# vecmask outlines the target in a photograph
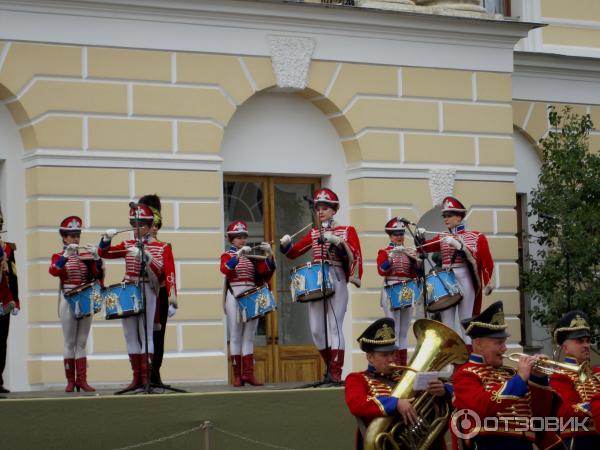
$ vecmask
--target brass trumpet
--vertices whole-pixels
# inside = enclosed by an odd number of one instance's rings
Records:
[[[576,364],[556,361],[546,358],[540,358],[533,366],[534,369],[547,375],[551,375],[555,373],[560,373],[564,374],[573,373],[580,377],[584,374],[585,368],[585,363],[580,365]],[[509,359],[511,361],[518,362],[520,357],[526,356],[524,357],[532,356],[522,353],[515,352],[507,355],[503,355],[503,358]]]

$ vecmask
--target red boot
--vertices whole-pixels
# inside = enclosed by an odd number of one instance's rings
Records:
[[[64,358],[64,365],[65,373],[67,381],[67,385],[64,392],[73,392],[76,385],[75,380],[75,358]]]
[[[330,370],[329,364],[330,366],[331,353],[331,349],[330,347],[326,347],[326,348],[319,350],[319,352],[324,362],[325,366],[325,372],[324,377],[328,376],[327,375],[328,369]]]
[[[240,387],[244,385],[241,378],[242,368],[242,359],[241,355],[233,355],[231,356],[233,375],[233,387]]]
[[[241,377],[242,383],[247,383],[253,386],[262,386],[263,384],[257,381],[254,375],[254,362],[253,353],[248,355],[244,355],[242,359],[243,361],[243,372]]]
[[[130,390],[134,390],[142,385],[141,373],[140,368],[141,370],[141,366],[142,354],[129,354],[130,363],[132,368],[133,376],[131,383],[123,390],[125,391]]]
[[[148,353],[148,360],[146,360],[146,355],[144,353],[140,355],[140,376],[141,384],[145,386],[150,382],[150,380],[148,368],[152,368],[153,353]]]
[[[342,382],[342,377],[344,358],[345,351],[342,349],[331,349],[331,360],[330,364],[331,382],[338,383]]]
[[[76,379],[75,383],[78,391],[81,389],[85,392],[95,392],[95,389],[87,383],[87,361],[86,357],[82,357],[75,360],[76,374]]]

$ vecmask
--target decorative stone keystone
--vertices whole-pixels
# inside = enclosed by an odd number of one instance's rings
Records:
[[[313,51],[316,45],[315,39],[302,37],[275,35],[268,35],[268,39],[271,55],[272,64],[278,87],[283,89],[294,90],[303,90],[306,86],[308,80],[309,68]]]

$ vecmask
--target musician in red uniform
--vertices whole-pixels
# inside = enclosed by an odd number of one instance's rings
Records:
[[[154,320],[154,330],[153,335],[154,351],[154,355],[152,363],[151,382],[159,384],[163,384],[160,374],[160,369],[162,365],[164,350],[164,344],[167,319],[175,315],[178,306],[177,301],[175,266],[174,261],[165,261],[165,268],[173,268],[171,269],[165,269],[161,280]],[[155,194],[150,194],[144,196],[139,199],[139,203],[148,206],[152,211],[154,218],[150,231],[152,238],[159,242],[158,233],[162,226],[161,204],[160,197]],[[166,281],[167,276],[171,278],[170,285],[171,292],[167,292]],[[164,255],[166,258],[173,257],[172,252]],[[165,243],[170,247],[171,243]]]
[[[363,441],[367,427],[374,418],[400,414],[404,422],[408,424],[416,424],[418,416],[411,399],[400,399],[391,395],[393,389],[404,372],[395,369],[391,364],[394,363],[396,347],[395,327],[393,319],[383,318],[372,323],[358,338],[361,350],[365,352],[368,363],[367,371],[350,373],[345,379],[345,397],[349,410],[357,419],[359,428],[357,432],[356,449],[364,449]],[[444,384],[441,380],[434,380],[429,382],[427,390],[430,394],[437,396],[447,396],[449,402],[452,392],[452,386]],[[439,447],[441,443],[437,442],[435,448]]]
[[[386,248],[379,250],[377,258],[377,267],[379,275],[384,276],[384,288],[381,293],[381,303],[386,317],[393,318],[395,323],[396,344],[398,348],[395,352],[395,360],[397,364],[406,365],[407,361],[408,333],[413,313],[413,305],[417,298],[412,299],[409,305],[392,311],[391,301],[386,292],[385,288],[402,282],[414,280],[417,276],[416,269],[420,262],[417,258],[415,252],[404,248],[404,239],[406,224],[394,217],[385,224],[385,231],[389,236],[390,242]],[[404,297],[404,291],[401,291],[401,297]],[[406,294],[413,293],[407,289]]]
[[[538,449],[563,448],[557,433],[526,431],[527,427],[523,425],[523,420],[533,417],[551,416],[555,397],[548,384],[548,377],[534,369],[534,364],[542,355],[520,357],[516,370],[502,366],[508,334],[501,302],[495,302],[486,309],[481,314],[461,322],[467,334],[472,338],[473,350],[468,362],[456,369],[453,377],[455,414],[453,426],[466,435],[473,434],[466,442],[468,448],[475,448],[479,450],[532,450],[534,442]],[[493,427],[492,420],[498,420],[498,427]],[[477,427],[477,423],[487,425]]]
[[[556,344],[559,345],[564,355],[564,362],[584,366],[583,374],[573,372],[553,373],[550,378],[550,385],[559,395],[562,401],[556,415],[566,423],[572,418],[581,423],[585,420],[585,427],[568,427],[560,433],[566,447],[571,450],[588,450],[600,448],[600,431],[594,424],[594,417],[600,417],[600,368],[590,368],[590,342],[591,334],[587,316],[584,312],[576,310],[567,313],[560,319],[554,331],[553,336]]]
[[[136,239],[126,240],[112,247],[110,242],[117,232],[114,228],[105,231],[99,245],[99,255],[103,258],[112,259],[125,258],[125,271],[124,282],[129,283],[140,283],[145,295],[146,330],[144,330],[144,314],[130,316],[122,319],[122,324],[133,375],[132,383],[124,390],[132,390],[148,384],[148,366],[152,364],[154,347],[153,340],[154,321],[157,292],[163,279],[169,296],[169,302],[176,304],[175,289],[174,262],[170,246],[153,238],[149,231],[155,216],[147,205],[138,205],[130,209],[129,214],[130,225],[134,228],[134,235]],[[148,361],[145,357],[146,350],[145,339],[146,332],[148,340]],[[141,273],[142,257],[145,262],[145,273]],[[143,252],[138,246],[138,238],[143,242]]]
[[[13,243],[5,242],[0,237],[0,393],[9,393],[10,391],[4,387],[3,373],[5,368],[6,360],[7,341],[9,332],[10,320],[11,315],[19,315],[20,307],[16,266],[14,252],[17,246]],[[4,222],[2,212],[0,209],[0,232],[4,232],[3,226]]]
[[[280,249],[287,258],[294,259],[310,250],[313,262],[327,261],[331,266],[330,275],[335,291],[334,295],[328,299],[327,322],[329,343],[325,341],[324,312],[322,301],[313,301],[308,304],[309,322],[313,340],[323,359],[330,370],[331,380],[335,382],[341,382],[345,352],[345,344],[343,330],[343,324],[348,302],[348,282],[360,287],[362,272],[362,259],[359,239],[354,227],[340,225],[333,217],[339,209],[339,197],[330,189],[324,188],[314,192],[313,201],[320,226],[312,229],[298,242],[292,246],[291,236],[285,234],[280,241]]]
[[[225,275],[225,297],[224,301],[229,335],[229,346],[234,377],[232,386],[239,387],[247,383],[254,386],[260,386],[254,375],[254,340],[259,322],[258,318],[243,322],[236,297],[245,292],[268,282],[272,276],[276,268],[270,244],[266,242],[260,243],[260,249],[268,256],[263,260],[256,260],[246,257],[252,249],[246,245],[248,236],[248,228],[246,222],[239,219],[229,224],[226,231],[230,246],[228,250],[221,255],[220,271]]]
[[[460,321],[478,314],[481,310],[482,298],[482,293],[489,295],[492,290],[491,282],[494,263],[489,248],[487,239],[483,233],[466,229],[463,220],[466,214],[466,209],[460,201],[453,197],[447,197],[443,200],[442,215],[445,225],[448,229],[448,233],[442,233],[425,242],[421,248],[427,252],[440,252],[442,256],[442,268],[447,269],[452,269],[463,294],[462,300],[457,304],[441,312],[442,323],[456,330],[456,312]],[[457,330],[470,349],[470,338],[459,326]],[[425,229],[417,229],[417,236],[423,238]]]
[[[65,298],[64,293],[96,279],[102,281],[104,276],[103,264],[96,247],[90,247],[88,252],[79,253],[79,247],[82,225],[82,220],[76,216],[69,216],[60,223],[59,232],[62,239],[63,250],[52,255],[49,274],[60,279],[60,290],[59,313],[64,339],[64,346],[63,353],[65,374],[67,381],[65,392],[83,389],[86,393],[96,391],[87,382],[87,365],[86,346],[92,322],[92,314],[85,317],[77,318]]]

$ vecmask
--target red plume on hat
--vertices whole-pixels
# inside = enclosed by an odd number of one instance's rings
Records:
[[[77,216],[68,216],[60,223],[59,230],[61,234],[72,232],[81,232],[82,226],[82,219]]]
[[[148,221],[152,223],[154,219],[154,215],[151,209],[145,205],[139,204],[131,209],[130,207],[129,216],[129,220],[135,220]]]
[[[386,223],[385,228],[386,233],[391,233],[396,231],[400,231],[405,232],[406,228],[406,224],[404,222],[400,221],[399,221],[397,217],[394,217]]]
[[[241,220],[237,220],[230,223],[227,228],[226,234],[229,236],[237,235],[238,234],[248,234],[248,227],[246,222]]]
[[[316,191],[313,196],[313,201],[315,205],[321,203],[329,205],[334,209],[338,210],[339,206],[339,199],[336,193],[330,189],[326,188],[323,188]]]
[[[460,201],[454,197],[448,196],[443,199],[442,204],[442,212],[452,212],[465,213],[466,209]]]

